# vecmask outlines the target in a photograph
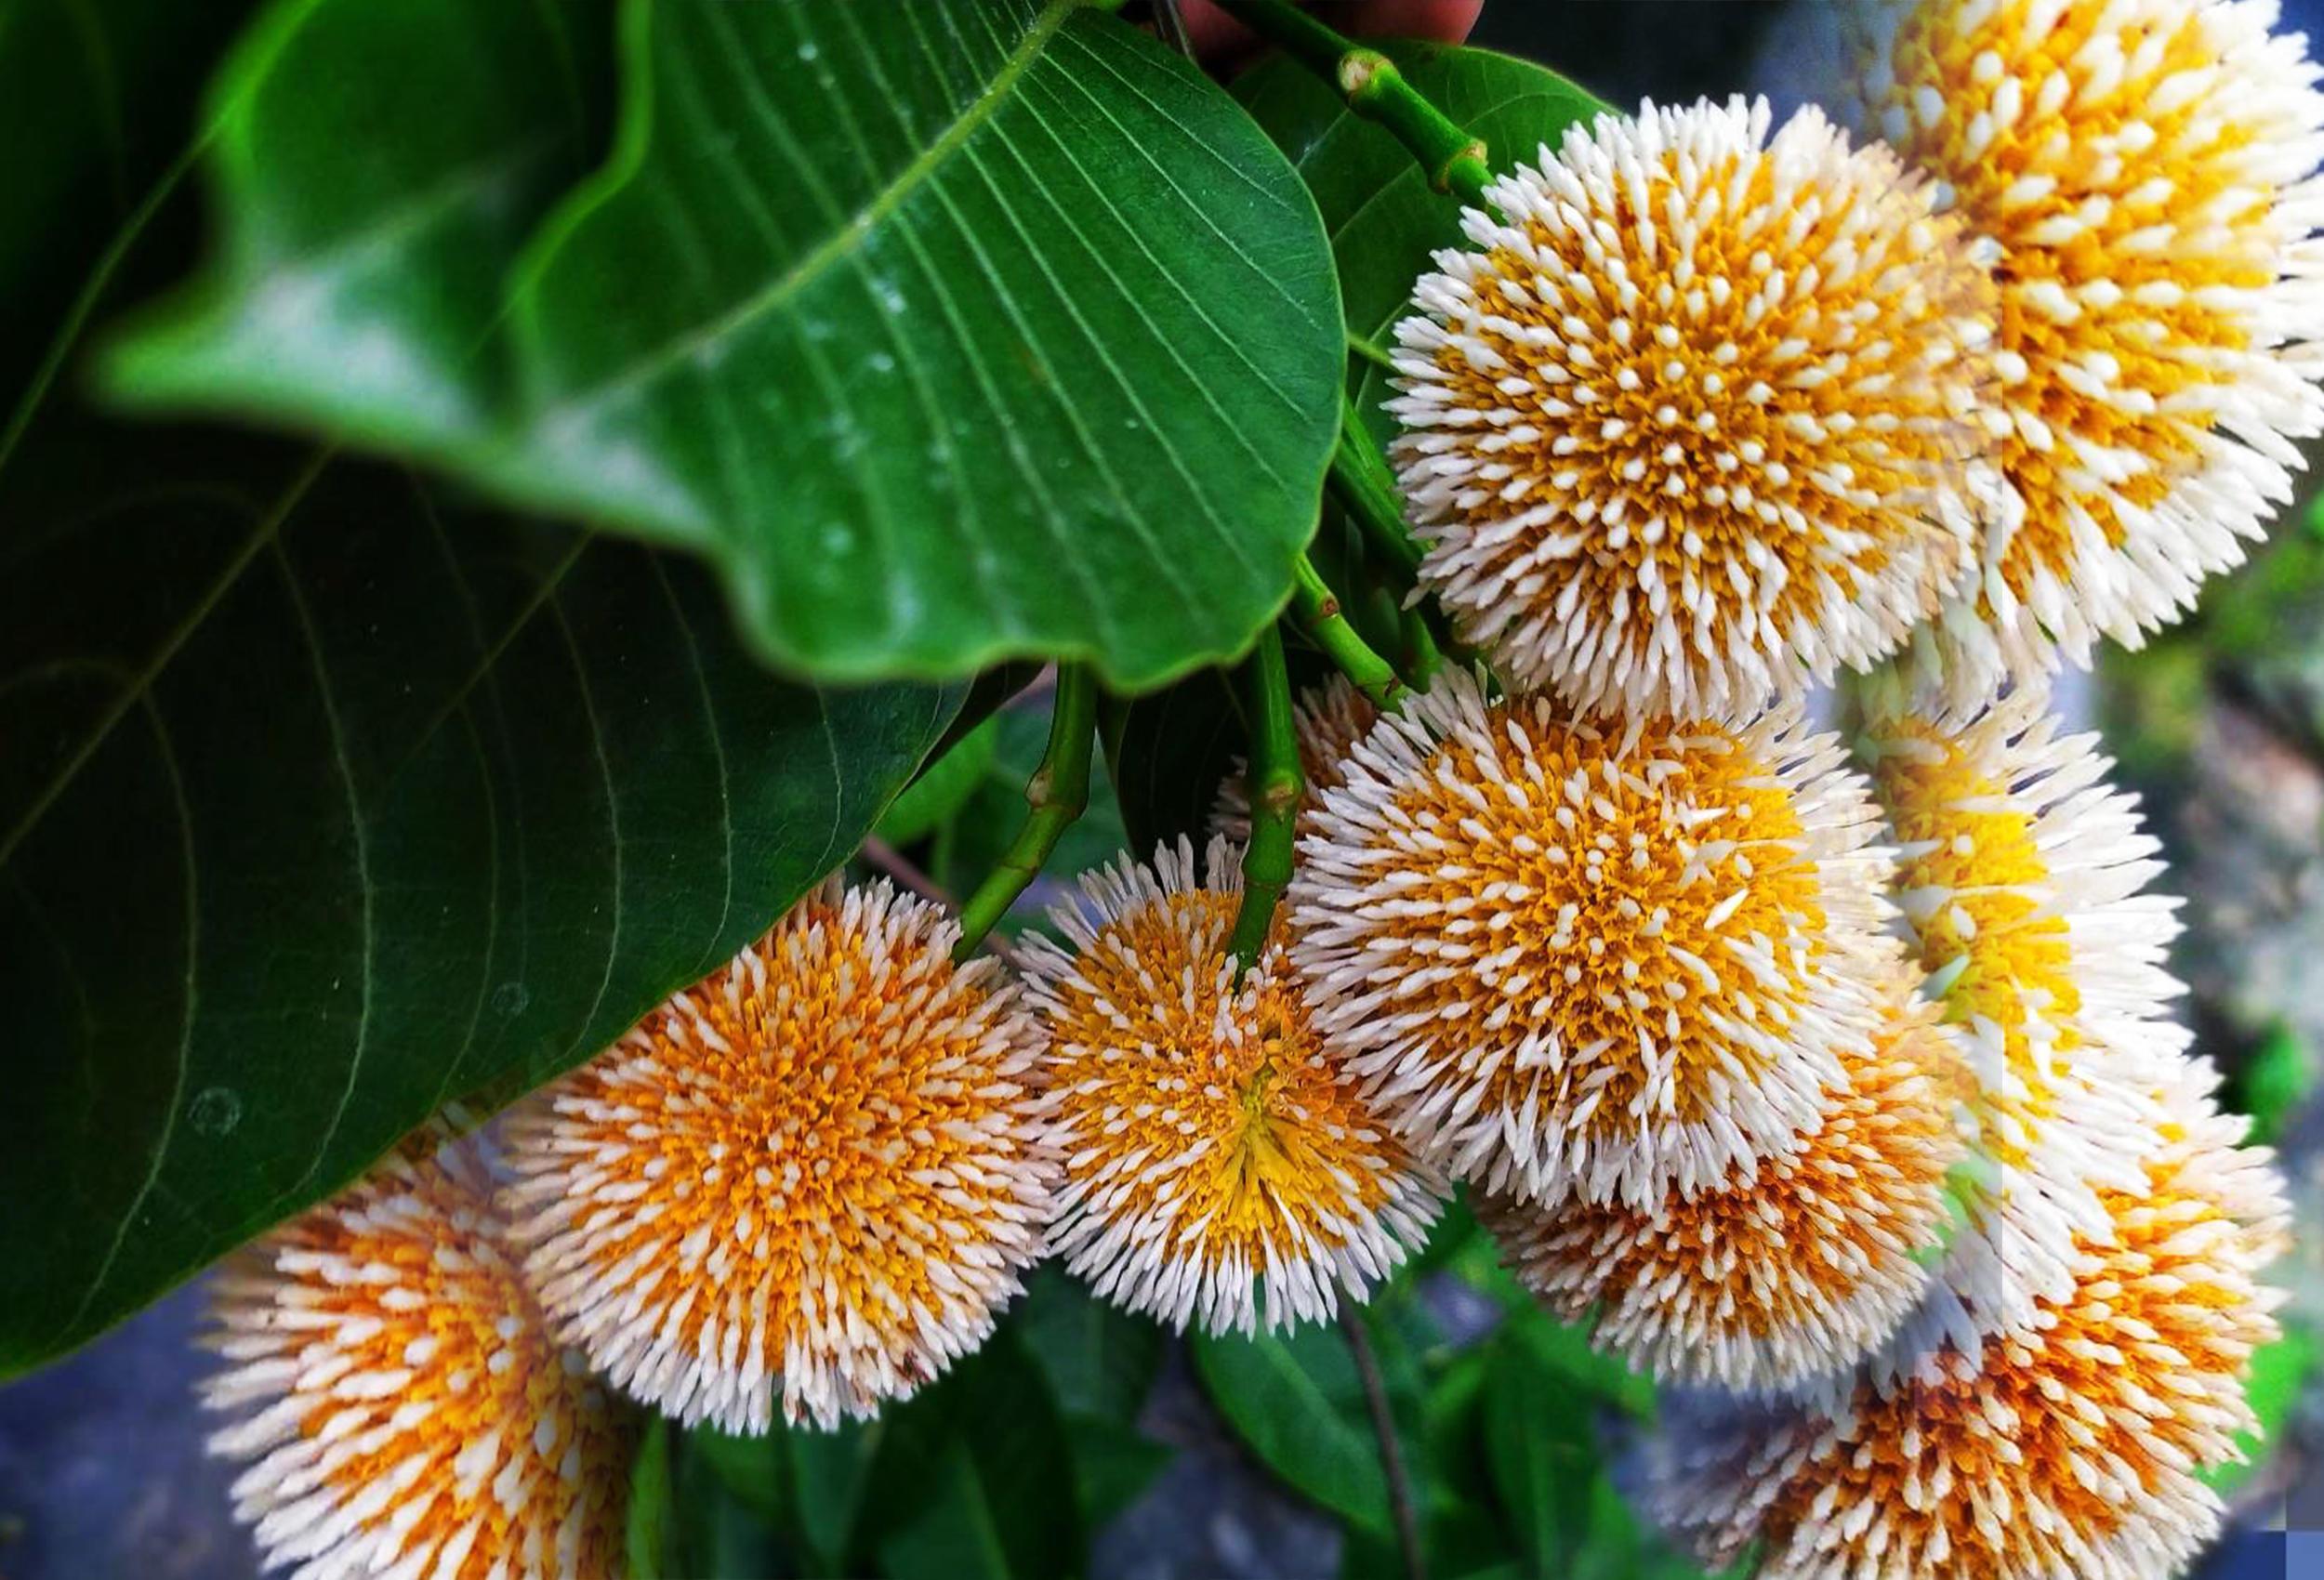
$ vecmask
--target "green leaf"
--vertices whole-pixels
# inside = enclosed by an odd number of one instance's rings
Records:
[[[1050,1263],[1032,1275],[1024,1300],[1011,1319],[1021,1341],[1045,1376],[1060,1406],[1068,1415],[1129,1423],[1136,1418],[1159,1369],[1163,1351],[1163,1331],[1151,1321],[1130,1315],[1095,1297],[1056,1265]]]
[[[1024,1300],[1010,1320],[1012,1331],[1044,1377],[1062,1415],[1070,1448],[1075,1483],[1085,1524],[1093,1529],[1133,1501],[1174,1457],[1175,1450],[1141,1435],[1136,1422],[1160,1366],[1164,1344],[1162,1330],[1151,1321],[1130,1315],[1089,1294],[1086,1287],[1051,1263],[1034,1273]]]
[[[2317,1057],[2297,1032],[2278,1024],[2263,1039],[2233,1078],[2235,1104],[2252,1119],[2249,1139],[2253,1144],[2273,1145],[2291,1114],[2316,1091],[2319,1076]]]
[[[757,1436],[738,1436],[706,1428],[687,1432],[683,1439],[686,1452],[707,1467],[726,1492],[762,1519],[778,1524],[788,1517],[792,1500],[792,1480],[787,1447],[788,1433],[778,1428],[775,1431]]]
[[[1543,1363],[1533,1347],[1513,1335],[1495,1340],[1489,1384],[1483,1395],[1482,1423],[1492,1480],[1529,1573],[1543,1576],[1562,1574],[1585,1528],[1591,1483],[1598,1471],[1591,1398],[1573,1389],[1565,1377]]]
[[[857,1522],[884,1436],[882,1421],[850,1423],[832,1432],[799,1429],[782,1432],[789,1463],[801,1534],[824,1573],[838,1573],[854,1544]]]
[[[60,422],[33,436],[0,484],[0,994],[9,1006],[12,1086],[0,1111],[0,1198],[42,1206],[0,1217],[0,1372],[20,1370],[84,1339],[280,1218],[337,1190],[449,1098],[533,1086],[598,1051],[663,997],[730,957],[853,848],[952,717],[958,694],[916,687],[823,692],[772,679],[733,640],[716,590],[697,567],[623,543],[482,511],[386,467],[350,466],[209,431],[92,429]]]
[[[1134,1502],[1176,1458],[1176,1448],[1142,1435],[1135,1428],[1103,1419],[1068,1416],[1064,1424],[1083,1523],[1087,1529],[1097,1529]]]
[[[1335,1328],[1306,1325],[1284,1334],[1248,1337],[1195,1336],[1188,1341],[1195,1365],[1214,1402],[1254,1455],[1289,1486],[1367,1533],[1383,1537],[1392,1535],[1385,1480],[1365,1408],[1360,1380],[1342,1336]]]
[[[628,1580],[676,1580],[669,1560],[673,1539],[671,1441],[673,1429],[667,1419],[654,1415],[647,1425],[633,1464],[626,1517],[625,1549]]]
[[[1050,1580],[1075,1573],[1082,1564],[1080,1520],[1073,1503],[1059,1496],[1074,1481],[1068,1439],[1038,1371],[1006,1328],[936,1384],[883,1418],[888,1432],[876,1465],[868,1506],[879,1511],[876,1537],[879,1568],[890,1580],[949,1580],[968,1576],[1012,1580]]]
[[[1131,701],[1122,711],[1118,734],[1108,740],[1107,767],[1119,798],[1129,849],[1142,860],[1150,860],[1157,845],[1188,836],[1199,849],[1207,841],[1219,787],[1248,749],[1248,732],[1231,678],[1220,670],[1205,670],[1171,686]]]
[[[496,327],[503,280],[536,219],[583,170],[600,123],[613,24],[612,0],[546,6],[517,0],[275,0],[233,51],[212,91],[210,143],[203,166],[223,244],[200,282],[107,359],[108,376],[137,401],[208,405],[311,424],[360,441],[389,445],[408,423],[470,444],[497,420],[511,366],[483,352]]]
[[[545,124],[543,105],[501,103],[500,39],[520,49],[529,0],[473,0],[454,38],[482,41],[477,61],[448,61],[430,7],[310,0],[312,26],[358,11],[303,52],[244,58],[219,97],[244,104],[247,146],[279,147],[282,126],[335,125],[330,99],[358,77],[390,106],[392,138],[312,137],[284,180],[221,175],[228,248],[203,287],[115,350],[106,384],[131,402],[265,413],[450,464],[525,506],[574,514],[706,555],[722,570],[750,639],[772,659],[830,678],[964,674],[1007,653],[1088,656],[1122,686],[1148,686],[1240,650],[1280,603],[1316,511],[1343,351],[1334,272],[1313,204],[1284,160],[1221,89],[1134,28],[1068,0],[910,6],[627,4],[619,38],[624,108],[613,159],[539,227],[501,283],[482,278],[500,210],[456,191],[459,175],[525,184],[511,164]],[[316,336],[316,313],[281,311],[284,278],[346,315],[327,327],[373,352],[357,375]],[[473,248],[452,258],[426,242],[442,209]],[[384,73],[355,42],[410,68]],[[462,362],[481,325],[498,331]]]
[[[874,832],[891,845],[903,846],[926,836],[960,811],[988,774],[994,763],[998,732],[997,722],[988,719],[931,762],[887,810]]]
[[[742,1439],[706,1430],[680,1431],[672,1427],[671,1465],[672,1535],[663,1550],[672,1555],[667,1567],[676,1576],[716,1576],[720,1580],[784,1580],[801,1572],[783,1534],[791,1522],[782,1476],[780,1438]]]
[[[1412,155],[1383,128],[1354,116],[1334,88],[1283,57],[1264,60],[1235,82],[1233,92],[1292,161],[1316,199],[1331,239],[1349,334],[1375,349],[1388,349],[1393,323],[1407,312],[1412,286],[1438,248],[1460,244],[1458,201],[1434,191]],[[1570,81],[1530,62],[1482,49],[1402,43],[1385,48],[1412,85],[1472,135],[1486,139],[1496,173],[1534,159],[1540,145],[1557,146],[1566,126],[1607,107]],[[1387,372],[1369,357],[1349,358],[1347,387],[1367,426],[1384,441],[1394,425],[1380,408],[1388,395]]]

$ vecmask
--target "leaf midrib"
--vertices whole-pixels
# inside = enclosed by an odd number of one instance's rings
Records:
[[[873,196],[836,225],[831,233],[778,278],[727,311],[675,337],[627,368],[588,387],[561,394],[535,415],[536,420],[593,406],[653,378],[777,310],[863,245],[863,242],[977,131],[1012,93],[1016,83],[1072,12],[1080,8],[1081,0],[1048,0],[1040,13],[984,88],[944,129]]]

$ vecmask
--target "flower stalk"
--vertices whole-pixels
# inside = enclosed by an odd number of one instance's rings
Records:
[[[1257,961],[1265,941],[1274,910],[1292,876],[1296,819],[1305,787],[1298,748],[1290,683],[1280,628],[1272,623],[1262,633],[1246,669],[1252,738],[1247,783],[1251,831],[1243,859],[1244,893],[1230,939],[1230,949],[1237,960],[1237,981]]]
[[[1094,674],[1085,664],[1060,665],[1053,697],[1050,731],[1043,759],[1027,783],[1028,817],[1004,855],[960,907],[961,936],[952,956],[962,963],[972,956],[989,932],[1037,876],[1064,832],[1086,810],[1097,708],[1097,685]]]
[[[1300,624],[1325,654],[1372,704],[1384,712],[1397,710],[1408,690],[1393,666],[1366,642],[1343,612],[1339,599],[1307,555],[1301,554],[1296,562],[1293,608]]]
[[[1417,158],[1436,191],[1453,194],[1472,206],[1484,206],[1484,188],[1490,179],[1485,142],[1465,131],[1409,84],[1392,60],[1377,50],[1361,46],[1286,0],[1220,0],[1221,8],[1338,88],[1352,112],[1387,128]]]

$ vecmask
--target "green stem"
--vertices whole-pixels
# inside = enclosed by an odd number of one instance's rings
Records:
[[[1053,701],[1050,731],[1045,756],[1025,787],[1030,812],[1010,848],[961,907],[961,937],[953,958],[966,962],[1039,873],[1065,830],[1081,815],[1088,803],[1092,744],[1095,729],[1098,689],[1093,672],[1085,665],[1060,665]]]
[[[1368,338],[1350,330],[1345,333],[1345,344],[1352,354],[1391,375],[1398,373],[1393,356],[1385,349]]]
[[[1425,690],[1443,667],[1445,657],[1426,619],[1419,608],[1406,607],[1399,611],[1400,630],[1405,645],[1404,672],[1411,677],[1414,684]]]
[[[1423,553],[1406,530],[1396,482],[1370,436],[1364,429],[1353,403],[1342,398],[1340,428],[1327,479],[1330,495],[1357,525],[1375,552],[1409,580],[1417,577]]]
[[[1321,77],[1336,85],[1353,113],[1386,127],[1415,155],[1436,191],[1455,194],[1472,206],[1484,207],[1483,189],[1490,179],[1485,141],[1470,135],[1411,86],[1386,55],[1357,45],[1286,0],[1219,0],[1221,8]]]
[[[1340,601],[1305,553],[1296,560],[1293,608],[1301,625],[1332,664],[1381,711],[1393,711],[1401,705],[1407,689],[1392,665],[1367,643],[1342,612]]]
[[[1251,830],[1242,863],[1244,891],[1230,940],[1238,981],[1260,957],[1276,906],[1291,877],[1297,816],[1304,790],[1287,669],[1280,626],[1270,623],[1247,665],[1251,730],[1251,749],[1246,781]]]

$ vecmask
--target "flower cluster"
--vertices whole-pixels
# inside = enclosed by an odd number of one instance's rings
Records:
[[[2195,1469],[2236,1455],[2242,1363],[2273,1329],[2256,1273],[2278,1242],[2283,1209],[2264,1152],[2242,1149],[2171,1009],[2173,902],[2146,890],[2161,863],[2106,760],[2049,714],[2049,673],[2177,615],[2287,496],[2297,441],[2324,431],[2324,101],[2301,40],[2274,35],[2267,0],[1882,0],[1862,64],[1860,143],[1809,110],[1781,127],[1743,103],[1598,118],[1489,185],[1396,328],[1395,461],[1422,557],[1418,582],[1508,690],[1450,678],[1363,735],[1303,819],[1292,942],[1318,1024],[1415,1153],[1472,1187],[1520,1283],[1604,1346],[1670,1381],[1723,1391],[1663,1459],[1662,1502],[1723,1562],[1762,1541],[1771,1576],[2164,1574],[2199,1547],[2218,1513]],[[1843,666],[1865,671],[1859,773],[1802,727],[1799,694]]]
[[[1407,689],[1335,679],[1292,706],[1277,647],[1251,766],[1219,793],[1206,860],[1184,839],[1089,875],[1010,967],[980,957],[941,902],[833,876],[733,959],[475,1138],[416,1146],[256,1248],[218,1284],[218,1451],[249,1461],[235,1494],[269,1557],[312,1574],[611,1575],[635,1404],[738,1433],[870,1415],[976,1349],[1045,1254],[1126,1309],[1215,1334],[1324,1320],[1393,1275],[1462,1184],[1522,1285],[1610,1351],[1706,1395],[1659,1458],[1656,1499],[1717,1560],[1763,1543],[1768,1576],[2159,1577],[2199,1547],[2219,1510],[2198,1475],[2252,1425],[2238,1374],[2274,1328],[2258,1274],[2284,1235],[2282,1193],[2169,1016],[2173,902],[2147,892],[2159,853],[2100,755],[2049,714],[2048,671],[2174,614],[2285,494],[2293,441],[2322,429],[2324,96],[2265,0],[1915,0],[1885,16],[1863,87],[1877,141],[1741,102],[1597,118],[1488,186],[1396,327],[1395,463],[1421,555],[1410,619],[1443,618],[1483,659]],[[1809,723],[1812,685],[1874,666],[1855,752]]]

